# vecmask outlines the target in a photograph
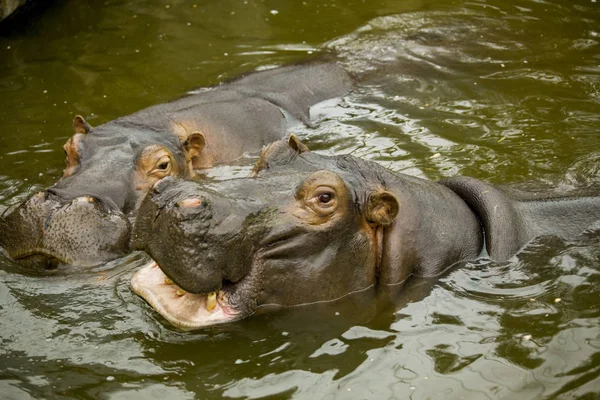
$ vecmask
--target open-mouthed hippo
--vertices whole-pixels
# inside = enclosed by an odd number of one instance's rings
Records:
[[[459,261],[478,258],[486,253],[496,261],[509,258],[534,237],[547,234],[573,237],[600,218],[600,197],[567,198],[538,201],[516,201],[491,186],[473,178],[457,177],[437,183],[389,171],[377,164],[350,156],[326,156],[312,153],[292,135],[288,141],[280,140],[265,148],[250,178],[201,183],[166,178],[157,183],[142,203],[133,234],[134,247],[144,250],[155,260],[132,277],[132,288],[170,322],[185,330],[242,319],[264,305],[292,306],[333,300],[367,288],[400,285],[412,275],[427,277],[437,276]]]
[[[309,125],[309,107],[319,102],[347,94],[353,84],[347,73],[335,64],[315,63],[280,68],[255,73],[225,84],[164,104],[157,105],[93,128],[79,115],[73,121],[75,133],[65,144],[66,166],[63,177],[52,187],[36,194],[19,206],[7,210],[0,218],[0,244],[12,258],[28,266],[48,269],[64,263],[80,267],[95,266],[130,253],[131,219],[135,214],[149,187],[165,176],[191,177],[196,169],[208,168],[216,164],[230,162],[247,152],[258,151],[265,145],[286,136],[287,122],[284,112]]]

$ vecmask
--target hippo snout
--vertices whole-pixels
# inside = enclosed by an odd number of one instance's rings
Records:
[[[129,242],[131,231],[131,224],[125,215],[93,196],[87,195],[78,196],[69,200],[62,199],[49,191],[43,191],[35,194],[26,201],[15,208],[7,210],[0,218],[0,244],[12,259],[29,268],[40,269],[54,268],[60,264],[67,264],[79,267],[92,267],[129,253]]]
[[[225,278],[224,272],[210,254],[199,257],[209,246],[208,232],[213,218],[212,204],[209,198],[202,196],[193,196],[188,193],[169,190],[173,184],[172,180],[164,180],[147,195],[140,208],[140,212],[135,225],[132,242],[134,249],[146,251],[160,266],[168,266],[163,269],[166,275],[186,291],[193,293],[209,293],[219,290],[222,286]]]

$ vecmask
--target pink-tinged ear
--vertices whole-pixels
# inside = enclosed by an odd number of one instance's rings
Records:
[[[399,203],[395,196],[390,192],[382,190],[370,194],[367,202],[366,213],[366,218],[368,222],[377,225],[387,226],[391,224],[399,213]]]
[[[204,135],[200,132],[194,132],[189,135],[183,144],[183,146],[187,160],[192,162],[192,166],[196,168],[200,165],[200,156],[206,145],[206,139]]]
[[[296,135],[292,134],[289,135],[288,142],[289,146],[299,154],[310,151],[309,150],[309,148],[300,141]]]
[[[87,134],[92,128],[85,120],[82,116],[78,115],[74,118],[73,122],[73,126],[75,133]]]

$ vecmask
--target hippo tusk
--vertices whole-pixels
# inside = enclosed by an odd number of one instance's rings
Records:
[[[207,295],[206,306],[206,310],[210,312],[211,311],[216,307],[217,301],[217,294],[216,292],[212,292]]]

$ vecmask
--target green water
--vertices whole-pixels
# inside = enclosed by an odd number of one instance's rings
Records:
[[[0,210],[59,179],[65,162],[61,146],[72,133],[71,120],[78,113],[95,125],[255,69],[324,57],[333,58],[362,79],[359,89],[345,99],[323,103],[312,111],[316,128],[293,127],[311,148],[324,153],[353,154],[378,161],[397,171],[433,179],[462,174],[497,183],[514,183],[536,190],[565,192],[599,184],[600,164],[600,3],[589,0],[385,1],[87,1],[65,0],[0,38]],[[177,332],[130,291],[129,278],[145,257],[137,253],[98,272],[69,276],[27,276],[5,259],[0,259],[0,397],[11,399],[158,399],[229,398],[372,399],[595,399],[600,397],[600,236],[593,231],[573,243],[549,237],[534,241],[507,263],[466,263],[436,282],[421,282],[385,310],[377,310],[369,294],[327,306],[298,308],[254,317],[236,324],[190,333]],[[237,169],[221,168],[219,174],[234,175]]]

